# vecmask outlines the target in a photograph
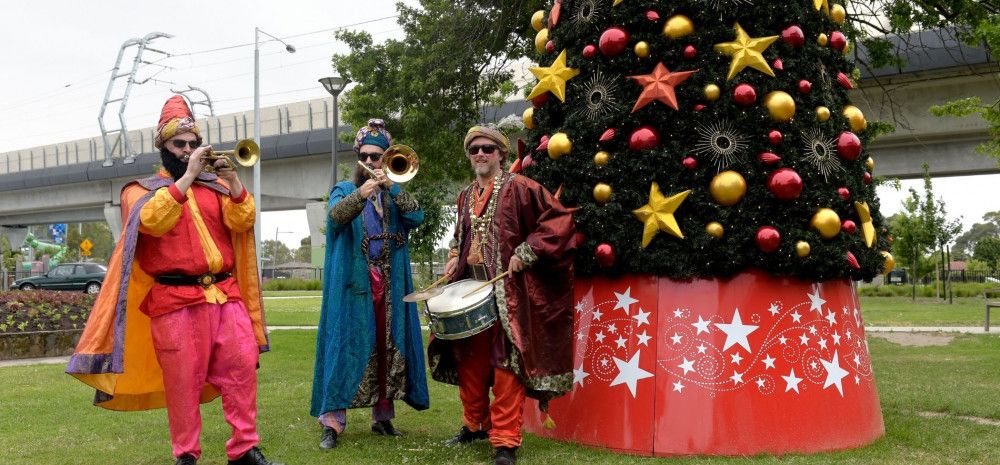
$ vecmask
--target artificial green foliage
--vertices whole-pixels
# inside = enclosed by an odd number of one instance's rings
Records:
[[[719,0],[666,2],[625,0],[616,7],[609,1],[563,0],[560,22],[548,32],[555,52],[538,55],[539,66],[549,66],[562,49],[567,52],[568,66],[582,71],[567,82],[565,104],[552,96],[534,111],[535,128],[525,135],[533,162],[524,173],[554,191],[561,186],[563,203],[580,209],[575,216],[583,240],[578,249],[577,272],[583,274],[646,273],[674,278],[729,276],[749,268],[759,268],[774,274],[820,281],[839,278],[870,279],[882,271],[884,260],[880,252],[891,250],[873,184],[865,184],[867,150],[855,162],[836,157],[839,168],[826,178],[808,158],[808,134],[817,133],[822,140],[833,140],[850,127],[841,110],[849,103],[846,90],[837,83],[837,72],[850,76],[855,68],[840,51],[817,45],[816,36],[842,29],[808,0],[753,2]],[[736,21],[753,38],[779,35],[789,25],[799,25],[806,35],[805,45],[798,49],[779,39],[762,53],[769,64],[780,58],[784,67],[773,77],[748,67],[727,81],[731,58],[713,50],[715,44],[734,41]],[[685,238],[659,232],[646,248],[641,247],[643,224],[631,212],[648,202],[651,182],[656,182],[665,196],[692,190],[675,215]],[[671,71],[698,71],[675,88],[680,111],[657,101],[630,113],[642,88],[626,76],[649,74],[660,61]],[[748,144],[731,165],[718,167],[710,154],[696,151],[703,138],[698,129],[727,120]],[[708,185],[721,170],[736,170],[748,184],[746,195],[735,206],[723,207],[713,200]],[[631,35],[624,53],[614,57],[583,58],[582,51],[587,44],[598,45],[602,31],[614,25],[623,28]],[[859,232],[823,240],[809,222],[818,208],[831,208],[843,219],[857,222]],[[781,167],[793,168],[803,180],[802,195],[791,201],[778,201],[767,187],[768,174]],[[781,89],[794,98],[797,111],[793,121],[775,123],[762,103],[765,95]],[[572,152],[553,161],[544,151],[535,151],[543,136],[564,131],[573,143]],[[647,124],[659,129],[660,146],[639,152],[629,150],[628,139],[634,129]],[[865,245],[854,201],[868,202],[876,231],[876,244],[872,249]],[[694,22],[694,34],[674,40],[662,34],[664,23],[674,15],[686,15]],[[768,253],[758,250],[754,235],[763,226],[776,227],[782,236],[778,250]],[[748,107],[737,106],[732,98],[734,88],[744,83],[754,86],[758,102]],[[596,99],[593,81],[604,81],[603,116],[589,117],[586,110]],[[608,267],[597,264],[594,251],[601,242],[612,245],[617,259]],[[614,192],[608,204],[597,204],[591,192],[597,183],[609,184]],[[713,103],[705,99],[702,89],[711,83],[720,86],[722,97]],[[704,227],[715,220],[726,228],[721,238],[709,237]],[[648,42],[651,55],[639,59],[632,50],[638,40]],[[781,156],[780,162],[767,166],[757,156],[765,150]],[[609,151],[612,160],[602,167],[592,161],[598,150]],[[833,116],[823,124],[816,119],[815,108],[826,105]],[[800,259],[794,247],[799,240],[811,244],[811,254]],[[767,135],[774,128],[785,136],[780,146],[770,146]],[[597,140],[607,128],[617,128],[617,136],[607,144]],[[800,94],[797,83],[804,78],[812,82],[811,93]],[[682,50],[690,44],[698,50],[694,59],[684,59]],[[698,161],[697,169],[686,169],[681,162],[688,155]],[[853,269],[846,258],[848,250],[857,258],[861,269]],[[583,8],[592,8],[594,21],[581,21]],[[837,196],[839,187],[848,188],[852,196],[846,201]],[[857,134],[865,147],[872,136],[863,130]],[[659,21],[646,19],[649,9],[659,13]]]

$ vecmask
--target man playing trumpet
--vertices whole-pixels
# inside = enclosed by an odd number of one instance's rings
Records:
[[[372,407],[372,432],[384,436],[401,436],[391,422],[395,415],[393,400],[401,399],[417,410],[429,407],[420,324],[415,303],[403,303],[403,296],[413,291],[408,245],[408,232],[423,223],[424,214],[415,199],[386,177],[381,162],[382,155],[391,144],[391,137],[382,119],[372,119],[357,133],[354,149],[361,164],[355,167],[353,181],[340,182],[331,191],[328,206],[325,269],[322,307],[318,333],[311,408],[311,415],[318,418],[323,430],[320,448],[335,448],[346,425],[346,408]]]

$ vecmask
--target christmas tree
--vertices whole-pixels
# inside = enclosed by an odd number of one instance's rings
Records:
[[[644,273],[673,278],[726,277],[750,268],[817,281],[846,277],[867,280],[891,268],[890,242],[872,180],[874,161],[865,148],[869,140],[864,115],[847,99],[855,68],[849,57],[851,45],[843,32],[845,9],[826,0],[767,1],[751,0],[692,0],[665,2],[626,0],[557,0],[548,11],[533,16],[539,65],[531,71],[539,79],[528,97],[534,104],[523,114],[530,153],[522,162],[524,173],[561,194],[563,203],[581,208],[575,216],[582,240],[577,267],[578,274]]]

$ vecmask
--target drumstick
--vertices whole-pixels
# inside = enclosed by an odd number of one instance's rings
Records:
[[[467,298],[478,291],[484,288],[488,285],[493,283],[511,274],[509,270],[505,272],[486,282],[461,297],[463,299]]]
[[[425,292],[436,287],[446,280],[450,276],[446,275],[443,275],[442,277],[435,281],[423,290],[423,292]]]

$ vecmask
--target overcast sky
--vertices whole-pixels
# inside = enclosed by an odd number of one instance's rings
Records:
[[[126,114],[129,129],[155,126],[162,105],[172,88],[185,89],[189,85],[205,89],[214,101],[216,115],[253,109],[253,43],[255,26],[295,45],[298,51],[291,55],[277,42],[264,42],[261,48],[261,105],[268,106],[329,96],[316,80],[331,74],[330,55],[348,50],[333,38],[333,29],[344,26],[369,31],[377,42],[402,36],[395,19],[395,0],[368,0],[357,2],[320,0],[179,2],[46,0],[29,2],[9,2],[4,5],[4,27],[0,29],[0,57],[4,58],[0,74],[0,153],[100,135],[97,118],[115,59],[123,42],[157,31],[175,36],[156,40],[151,47],[171,53],[171,58],[149,52],[144,58],[163,66],[145,66],[138,77],[153,79],[132,89]],[[953,217],[961,215],[966,226],[980,220],[983,212],[1000,209],[996,193],[1000,175],[935,179],[935,191],[943,197]],[[294,248],[308,233],[305,211],[264,213],[262,221],[262,240],[277,238]],[[884,215],[889,216],[897,210],[908,186],[920,186],[920,181],[906,181],[902,192],[880,187]]]

